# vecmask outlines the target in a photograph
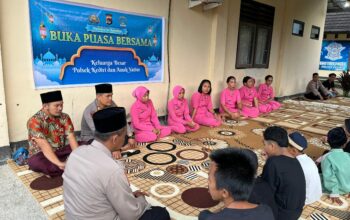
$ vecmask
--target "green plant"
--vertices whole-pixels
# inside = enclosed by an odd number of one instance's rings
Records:
[[[345,97],[349,97],[350,87],[350,77],[349,70],[345,71],[343,71],[340,75],[339,81],[341,85],[343,90],[343,94]]]

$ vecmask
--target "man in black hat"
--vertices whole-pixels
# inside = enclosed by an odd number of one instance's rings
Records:
[[[81,141],[87,143],[91,143],[94,137],[95,126],[93,122],[92,115],[96,112],[103,109],[111,107],[115,107],[117,106],[112,99],[113,95],[113,90],[111,84],[99,84],[95,85],[96,95],[96,99],[85,108],[82,119],[81,124]],[[128,140],[127,145],[122,148],[122,150],[127,150],[127,149],[135,147],[135,142],[133,132],[127,124],[127,132]],[[117,159],[121,157],[120,151],[113,152],[113,157]]]
[[[65,161],[71,151],[78,147],[78,144],[75,137],[73,124],[68,114],[63,113],[63,103],[62,96],[60,91],[51,91],[53,92],[41,93],[42,109],[30,118],[27,123],[30,158],[28,160],[28,164],[30,169],[37,172],[41,172],[49,176],[53,177],[62,175],[65,165]],[[68,141],[69,145],[66,145]]]
[[[112,107],[98,111],[92,116],[95,127],[94,140],[90,145],[85,145],[81,146],[75,151],[69,157],[65,171],[63,175],[64,181],[64,202],[66,219],[92,219],[96,220],[109,219],[121,219],[126,220],[139,219],[144,220],[149,219],[166,220],[170,219],[169,214],[165,208],[157,207],[151,207],[145,198],[146,193],[139,191],[132,192],[127,178],[124,171],[124,167],[121,161],[115,161],[112,156],[112,152],[121,148],[125,139],[126,131],[126,120],[125,109],[121,107]]]

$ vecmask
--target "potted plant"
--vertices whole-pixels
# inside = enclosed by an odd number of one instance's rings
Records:
[[[340,83],[342,87],[343,91],[343,96],[345,97],[349,97],[350,87],[350,77],[349,70],[345,71],[344,71],[340,74],[340,78],[338,80]]]

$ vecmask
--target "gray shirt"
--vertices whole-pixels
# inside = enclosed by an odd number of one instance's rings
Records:
[[[150,206],[143,196],[138,197],[134,197],[124,172],[123,165],[119,162],[113,160],[111,152],[101,143],[95,140],[89,145],[85,145],[81,146],[72,152],[67,162],[63,176],[64,180],[63,188],[64,190],[64,202],[66,219],[83,219],[104,220],[113,219],[132,220],[139,219],[142,215]]]
[[[81,122],[81,131],[80,140],[86,142],[94,138],[94,134],[95,128],[93,121],[92,116],[96,111],[100,110],[98,107],[97,99],[96,99],[85,108]],[[127,125],[127,132],[129,136],[132,135],[133,132],[129,125]],[[112,100],[112,105],[109,107],[115,107],[117,106]]]
[[[306,90],[306,94],[311,93],[311,91],[314,95],[319,96],[321,96],[321,92],[320,94],[319,90],[325,95],[329,94],[328,93],[328,91],[319,80],[316,82],[312,80],[308,83]]]

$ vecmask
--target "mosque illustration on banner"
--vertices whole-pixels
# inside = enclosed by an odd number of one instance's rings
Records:
[[[158,59],[153,53],[152,56],[147,59],[145,59],[144,58],[143,63],[147,66],[149,74],[149,78],[158,79],[161,77],[161,72],[160,72],[162,65],[161,60]]]
[[[33,62],[34,70],[34,78],[35,76],[37,86],[46,85],[56,85],[61,84],[59,77],[62,65],[67,62],[66,58],[64,56],[63,58],[58,56],[58,54],[54,55],[49,48],[45,54],[44,52],[44,56],[41,52],[40,57],[36,56],[36,57]]]

